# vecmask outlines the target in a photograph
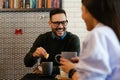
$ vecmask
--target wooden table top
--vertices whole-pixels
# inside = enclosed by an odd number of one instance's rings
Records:
[[[60,79],[56,79],[59,80],[72,80],[68,78],[62,78]]]
[[[59,75],[56,76],[57,80],[73,80],[67,77],[62,77]]]

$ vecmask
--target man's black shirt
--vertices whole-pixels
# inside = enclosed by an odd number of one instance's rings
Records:
[[[39,58],[34,58],[32,55],[38,47],[42,47],[46,50],[49,55],[49,58],[48,59],[42,58],[41,57],[41,62],[44,61],[44,62],[48,61],[52,61],[54,65],[54,69],[55,71],[57,70],[59,65],[55,60],[55,55],[58,54],[59,54],[63,51],[66,52],[64,51],[71,52],[77,52],[79,56],[80,48],[80,41],[78,36],[74,34],[73,34],[70,32],[66,32],[66,36],[62,39],[53,38],[52,36],[52,32],[48,32],[43,34],[42,34],[38,36],[38,37],[35,41],[29,52],[27,53],[24,59],[24,63],[26,67],[31,67],[37,63],[37,59]]]

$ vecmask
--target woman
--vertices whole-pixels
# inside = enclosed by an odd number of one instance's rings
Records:
[[[61,58],[60,61],[62,69],[70,75],[68,76],[74,80],[119,80],[120,78],[119,76],[120,72],[120,8],[120,0],[82,0],[82,17],[86,24],[86,27],[89,32],[90,30],[90,32],[83,42],[83,48],[81,52],[81,54],[79,58],[79,62],[76,64],[73,63],[67,60],[68,59]]]

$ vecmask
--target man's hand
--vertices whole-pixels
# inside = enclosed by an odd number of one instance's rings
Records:
[[[44,56],[42,57],[48,58],[49,56],[44,48],[40,47],[39,46],[33,54],[33,57],[41,57]]]
[[[33,71],[34,74],[41,74],[42,73],[42,69],[41,66],[39,66],[35,67],[35,69]]]

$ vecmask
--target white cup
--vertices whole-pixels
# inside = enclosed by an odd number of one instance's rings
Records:
[[[63,78],[68,78],[68,74],[65,72],[60,68],[60,77]]]

